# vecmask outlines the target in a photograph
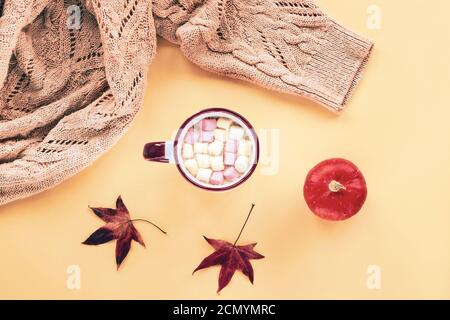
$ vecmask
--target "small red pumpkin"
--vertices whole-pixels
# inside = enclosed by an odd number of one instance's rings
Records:
[[[318,216],[324,219],[329,220],[336,221],[348,219],[360,211],[367,197],[367,189],[366,182],[363,175],[355,164],[347,160],[339,158],[334,158],[322,162],[315,166],[308,174],[304,186],[304,197],[310,209]]]

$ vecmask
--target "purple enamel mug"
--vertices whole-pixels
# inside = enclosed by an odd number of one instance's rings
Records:
[[[144,148],[144,158],[150,161],[175,164],[184,178],[194,185],[203,189],[214,191],[224,191],[237,187],[247,180],[255,171],[259,158],[259,143],[258,138],[251,124],[241,115],[233,111],[222,108],[209,108],[196,113],[185,121],[177,132],[175,139],[172,141],[147,143]]]

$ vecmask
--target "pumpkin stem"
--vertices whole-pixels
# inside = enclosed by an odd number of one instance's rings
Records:
[[[329,184],[328,186],[330,191],[334,193],[336,193],[342,190],[346,190],[346,187],[339,182],[335,180],[332,180]]]
[[[251,208],[245,221],[244,225],[243,225],[241,230],[238,236],[233,245],[233,247],[235,247],[242,234],[243,231],[249,219],[254,207],[255,207],[255,204],[252,204]]]

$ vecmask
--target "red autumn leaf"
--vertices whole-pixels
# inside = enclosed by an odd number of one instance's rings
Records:
[[[229,284],[236,270],[240,271],[249,278],[250,281],[253,285],[254,277],[254,273],[253,268],[249,260],[252,259],[261,259],[265,257],[253,250],[257,243],[243,246],[235,246],[231,243],[221,240],[215,240],[204,237],[205,239],[216,251],[204,259],[194,271],[194,273],[199,270],[218,265],[222,266],[220,271],[218,284],[219,282],[218,293]]]
[[[234,244],[226,241],[210,239],[206,237],[203,238],[215,249],[215,252],[210,255],[203,260],[193,273],[199,270],[211,267],[217,265],[221,265],[221,268],[218,281],[218,288],[217,293],[218,293],[229,284],[236,270],[240,271],[249,278],[250,281],[253,285],[254,279],[254,273],[253,268],[250,262],[251,259],[262,259],[265,257],[253,250],[257,243],[241,246],[236,245],[247,223],[254,206],[253,204],[252,207],[243,226],[239,235]]]
[[[155,226],[164,233],[167,233],[147,220],[141,219],[131,220],[130,215],[120,195],[116,201],[116,209],[106,208],[91,208],[96,215],[107,223],[102,227],[98,229],[82,243],[88,245],[98,245],[106,243],[113,240],[117,240],[116,245],[116,249],[115,251],[117,268],[119,268],[121,264],[127,255],[130,249],[132,240],[133,240],[145,247],[145,244],[140,234],[134,226],[132,221],[145,221]]]

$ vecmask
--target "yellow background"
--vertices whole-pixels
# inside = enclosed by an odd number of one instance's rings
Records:
[[[148,89],[142,109],[129,132],[113,149],[85,171],[54,189],[0,208],[0,298],[147,298],[277,299],[312,298],[450,298],[450,175],[449,118],[450,45],[448,41],[450,2],[446,0],[422,1],[355,0],[349,1],[320,0],[320,5],[332,16],[354,30],[376,40],[376,46],[368,67],[348,109],[339,117],[305,99],[267,91],[253,85],[216,76],[203,71],[186,60],[175,46],[160,40],[157,56],[151,68]],[[169,139],[172,133],[188,116],[207,106],[219,106],[234,109],[249,119],[257,129],[280,129],[280,165],[278,174],[271,176],[262,175],[259,169],[249,181],[236,190],[218,194],[197,189],[185,181],[173,166],[146,162],[140,157],[145,142]],[[344,223],[331,223],[320,220],[310,213],[300,193],[308,170],[323,159],[337,156],[350,159],[360,167],[367,179],[370,194],[361,213]],[[136,224],[148,245],[146,250],[134,243],[120,271],[115,270],[114,243],[91,248],[80,243],[103,223],[86,206],[112,206],[120,193],[133,217],[150,219],[169,230],[167,238],[147,224]],[[218,267],[190,275],[201,259],[212,252],[201,235],[233,240],[239,231],[252,201],[257,205],[241,240],[242,244],[257,240],[257,249],[267,259],[254,261],[255,285],[251,285],[242,274],[236,274],[231,283],[220,295],[216,295]],[[366,26],[368,4],[376,3],[382,10],[382,30],[369,30]],[[66,269],[69,265],[79,265],[81,269],[81,290],[68,290]],[[381,269],[381,290],[368,290],[366,285],[368,265],[378,265]]]

